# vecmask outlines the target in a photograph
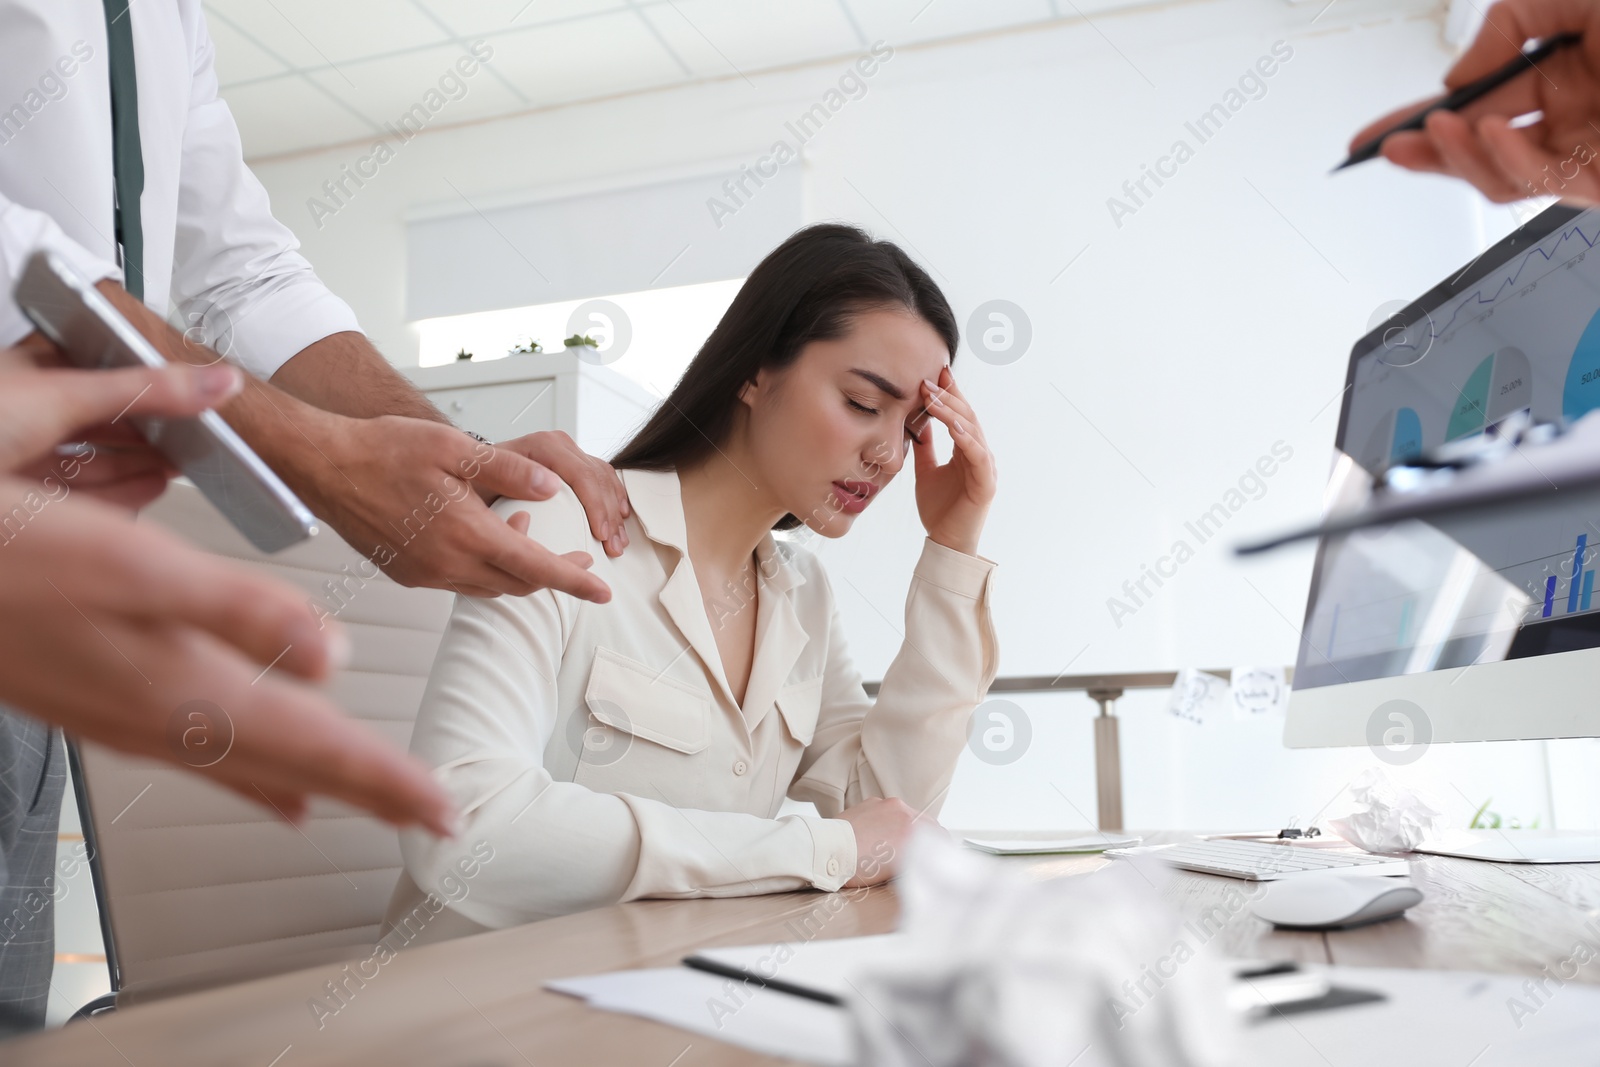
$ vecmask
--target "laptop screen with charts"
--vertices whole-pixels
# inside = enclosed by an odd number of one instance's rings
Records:
[[[1323,539],[1318,547],[1285,738],[1290,746],[1375,744],[1399,730],[1408,742],[1600,735],[1600,589],[1600,498],[1584,494],[1472,516],[1402,524]],[[1524,422],[1570,424],[1600,403],[1600,213],[1558,205],[1540,214],[1357,342],[1351,353],[1336,442],[1339,451],[1328,502],[1340,504],[1362,499],[1377,476],[1396,464],[1455,441],[1466,445]]]

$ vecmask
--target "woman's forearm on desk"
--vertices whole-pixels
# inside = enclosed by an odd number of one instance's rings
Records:
[[[417,886],[436,886],[451,872],[462,842],[487,842],[494,856],[473,880],[465,897],[451,903],[458,912],[480,925],[499,928],[611,904],[622,900],[639,862],[638,831],[626,805],[617,798],[554,782],[542,768],[503,758],[441,769],[438,777],[454,797],[488,788],[489,794],[475,796],[475,810],[465,816],[458,842],[442,841],[419,834],[402,834],[404,869]]]
[[[838,889],[855,870],[854,839],[847,823],[796,816],[768,819],[743,813],[680,808],[663,799],[598,793],[573,783],[553,782],[542,767],[517,766],[515,760],[487,758],[440,769],[440,778],[466,811],[461,841],[487,842],[495,856],[474,878],[467,896],[451,905],[469,919],[484,926],[502,927],[641,898],[679,898],[753,895],[807,888]],[[440,841],[421,834],[405,834],[401,842],[406,871],[417,886],[439,885],[450,873],[461,849],[458,842]]]

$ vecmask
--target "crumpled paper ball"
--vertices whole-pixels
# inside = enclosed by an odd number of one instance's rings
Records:
[[[1369,768],[1351,784],[1350,791],[1355,807],[1349,814],[1328,821],[1329,827],[1342,838],[1360,848],[1373,852],[1404,852],[1415,848],[1437,832],[1443,813],[1437,810],[1418,792],[1394,782],[1379,770]]]
[[[1158,890],[1171,873],[1151,859],[1120,859],[1090,875],[1040,880],[995,859],[962,848],[937,831],[921,830],[912,843],[899,883],[905,951],[856,975],[847,1005],[857,1039],[858,1063],[882,1067],[1067,1067],[1217,1067],[1231,1061],[1240,1022],[1225,1000],[1228,980],[1220,958],[1200,942]]]

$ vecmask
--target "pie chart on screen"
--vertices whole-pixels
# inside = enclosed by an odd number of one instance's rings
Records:
[[[1532,411],[1532,376],[1530,363],[1526,355],[1517,347],[1507,346],[1483,359],[1462,386],[1450,414],[1445,439],[1453,441],[1488,430],[1492,432],[1508,416],[1520,411]]]
[[[1408,406],[1402,406],[1384,416],[1374,428],[1358,458],[1365,468],[1377,472],[1421,454],[1423,450],[1421,420],[1416,410]]]
[[[1569,424],[1600,405],[1600,311],[1597,311],[1588,323],[1580,337],[1569,365],[1564,386],[1562,407],[1563,419]]]

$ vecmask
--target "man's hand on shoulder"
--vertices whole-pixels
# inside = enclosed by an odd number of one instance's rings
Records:
[[[553,472],[572,488],[584,508],[593,537],[602,544],[607,555],[613,558],[620,556],[629,543],[623,522],[632,513],[625,489],[616,470],[604,460],[582,451],[568,434],[562,431],[544,431],[497,443],[495,449],[520,455]]]
[[[526,536],[526,517],[508,524],[488,509],[484,496],[542,500],[556,493],[559,484],[554,474],[525,456],[479,442],[447,424],[400,416],[357,419],[320,413],[310,434],[324,462],[302,466],[293,488],[352,545],[402,585],[442,588],[473,596],[522,595],[547,587],[602,604],[611,598],[606,584],[587,571],[593,561],[587,553],[554,554]]]
[[[595,602],[609,601],[610,589],[587,570],[594,560],[585,552],[552,553],[488,510],[488,503],[501,496],[530,500],[547,500],[565,479],[586,509],[591,528],[613,556],[627,544],[621,530],[627,504],[618,478],[607,463],[582,453],[566,434],[546,432],[523,436],[497,449],[453,427],[360,333],[343,332],[316,341],[281,365],[269,383],[253,379],[218,410],[318,516],[399,584],[447,589],[473,596],[522,595],[547,587]],[[220,355],[183,337],[113,283],[103,283],[100,289],[170,361],[206,364],[220,362]]]

